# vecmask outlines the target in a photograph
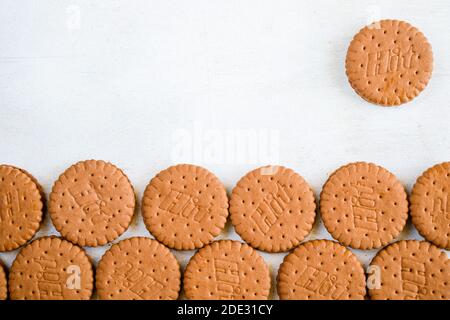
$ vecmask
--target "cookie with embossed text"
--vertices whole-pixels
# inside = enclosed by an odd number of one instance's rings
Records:
[[[206,246],[198,251],[190,260],[186,268],[184,275],[184,290],[187,298],[195,300],[263,300],[268,299],[270,292],[271,281],[268,267],[261,256],[252,248],[246,244],[237,241],[227,240],[220,240]]]
[[[9,288],[10,298],[14,300],[86,300],[90,299],[93,289],[93,270],[91,262],[83,249],[67,241],[57,237],[45,237],[35,240],[23,248],[20,251],[12,265],[9,275]]]
[[[408,203],[406,191],[394,175],[387,170],[375,164],[363,162],[356,162],[344,166],[335,171],[328,179],[323,188],[320,199],[320,212],[325,226],[332,236],[342,244],[353,248],[366,250],[382,247],[398,237],[405,226],[408,216]]]
[[[404,21],[392,20],[382,20],[365,27],[354,37],[348,49],[346,60],[346,72],[350,83],[354,90],[363,98],[372,103],[384,106],[393,106],[402,104],[410,101],[420,94],[428,84],[433,70],[433,55],[431,46],[423,34],[416,28]]]
[[[285,258],[279,269],[278,276],[278,292],[280,299],[287,300],[359,300],[364,299],[366,291],[366,281],[364,270],[362,265],[354,254],[348,249],[336,242],[327,240],[314,240],[303,243]]]
[[[119,242],[111,247],[103,256],[98,265],[96,272],[96,288],[100,299],[107,300],[173,300],[178,298],[180,287],[181,278],[180,267],[176,259],[169,249],[155,240],[149,238],[139,237],[133,237]]]
[[[88,160],[77,163],[66,170],[54,184],[49,201],[49,212],[53,223],[62,236],[75,244],[82,246],[100,246],[112,241],[124,233],[131,223],[135,208],[135,195],[133,187],[124,172],[112,164],[104,161],[94,160]]]
[[[425,171],[417,180],[412,190],[410,198],[411,205],[410,205],[412,221],[421,235],[437,246],[445,249],[450,250],[450,162],[445,162],[434,166]]]
[[[220,234],[225,225],[228,214],[228,200],[225,188],[216,176],[204,168],[194,165],[182,164],[167,168],[156,175],[149,183],[144,193],[142,203],[142,213],[146,227],[155,238],[170,248],[181,250],[189,250],[200,248],[209,243]]]
[[[43,190],[40,185],[34,177],[23,169],[8,165],[0,165],[0,252],[13,250],[18,248],[23,245],[33,237],[39,228],[42,220],[45,203],[45,196]]]
[[[298,174],[292,170],[281,166],[265,166],[252,171],[239,180],[232,192],[230,203],[230,216],[237,233],[249,244],[254,248],[270,252],[284,252],[296,247],[310,232],[314,223],[316,206],[313,191],[306,181]]]
[[[0,260],[0,300],[6,300],[7,298],[7,278],[3,264],[2,264]]]
[[[372,300],[446,300],[450,299],[450,261],[445,253],[431,243],[425,241],[409,240],[403,240],[390,245],[379,252],[374,258],[371,263],[371,269],[372,273],[368,281],[369,287],[369,294]]]

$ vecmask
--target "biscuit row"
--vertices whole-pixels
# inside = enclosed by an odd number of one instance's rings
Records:
[[[146,227],[155,238],[170,248],[178,250],[198,249],[211,242],[224,228],[229,213],[233,225],[242,239],[254,248],[269,252],[285,252],[299,245],[312,229],[316,216],[316,201],[312,189],[302,177],[291,169],[279,166],[268,166],[256,169],[243,176],[233,189],[229,200],[224,186],[215,175],[201,167],[183,164],[170,167],[157,174],[150,182],[144,192],[142,202],[142,213]],[[405,226],[410,211],[413,222],[422,236],[437,246],[450,250],[450,163],[439,164],[429,169],[420,176],[413,188],[409,202],[405,189],[392,173],[372,163],[356,162],[343,166],[330,175],[320,194],[320,213],[325,226],[332,236],[343,245],[365,250],[379,248],[396,239]],[[89,160],[77,163],[66,170],[55,182],[49,197],[48,210],[53,224],[65,239],[80,246],[102,246],[118,238],[129,226],[135,211],[136,201],[134,189],[124,172],[112,164],[103,161]],[[12,166],[2,165],[0,169],[1,220],[0,251],[8,251],[16,249],[31,239],[39,228],[44,211],[45,197],[37,181],[27,172]]]
[[[311,240],[303,243],[286,256],[278,271],[277,288],[280,299],[286,300],[339,299],[363,300],[368,292],[370,299],[430,299],[445,300],[450,299],[450,264],[446,254],[427,241],[407,240],[396,242],[382,249],[373,259],[366,275],[362,265],[350,250],[336,242],[327,240]],[[143,237],[133,237],[116,243],[103,255],[96,270],[95,285],[99,299],[106,300],[173,300],[179,297],[181,286],[181,271],[177,260],[167,247],[155,240]],[[91,298],[94,288],[94,274],[92,264],[83,249],[59,237],[44,237],[33,241],[21,250],[13,264],[9,274],[9,291],[11,299],[38,300],[79,299],[86,300]],[[205,300],[220,299],[228,300],[235,299],[265,300],[271,297],[271,278],[269,269],[261,256],[249,245],[233,240],[219,240],[205,246],[197,251],[190,260],[184,272],[183,287],[187,299]],[[0,299],[6,299],[6,275],[0,266]]]
[[[147,228],[156,239],[168,247],[179,250],[199,249],[212,242],[221,232],[225,225],[229,210],[232,222],[241,238],[254,248],[270,252],[285,252],[297,247],[310,232],[314,223],[316,208],[314,193],[304,179],[292,170],[278,166],[267,166],[252,171],[241,179],[233,190],[229,202],[224,186],[213,174],[201,167],[190,165],[177,165],[162,171],[151,180],[144,193],[142,201],[142,212]],[[343,245],[361,249],[380,248],[392,242],[404,228],[408,215],[408,197],[403,187],[392,173],[381,167],[369,163],[357,162],[341,167],[332,174],[324,185],[320,199],[320,211],[325,226],[332,236]],[[123,171],[111,164],[103,161],[88,160],[76,164],[67,169],[54,184],[49,198],[48,209],[53,223],[62,237],[79,246],[99,246],[115,240],[128,228],[135,210],[135,195],[133,187]],[[0,169],[1,220],[0,252],[16,249],[31,239],[39,228],[45,204],[45,196],[37,181],[26,171],[10,166],[2,165]],[[410,198],[410,208],[412,219],[418,230],[427,240],[444,249],[448,249],[450,241],[450,206],[447,201],[450,189],[450,163],[443,163],[429,169],[417,180]],[[230,271],[230,265],[225,263],[223,269]]]

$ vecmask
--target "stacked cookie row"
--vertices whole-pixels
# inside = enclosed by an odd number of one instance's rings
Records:
[[[105,254],[97,267],[96,286],[100,299],[176,299],[180,291],[181,275],[178,262],[167,247],[178,250],[200,249],[191,259],[184,274],[184,288],[187,297],[193,299],[268,299],[271,285],[269,269],[255,249],[271,252],[285,252],[295,248],[285,259],[278,273],[278,292],[281,299],[363,299],[366,293],[366,275],[360,262],[345,246],[361,249],[372,249],[386,246],[399,236],[408,219],[408,197],[403,187],[391,172],[373,164],[360,162],[346,165],[335,171],[324,185],[320,199],[320,210],[325,227],[339,243],[326,240],[315,240],[300,244],[312,229],[316,214],[316,204],[313,191],[304,179],[292,170],[278,166],[263,167],[250,172],[237,183],[229,201],[223,184],[206,169],[191,165],[177,165],[162,171],[151,180],[144,193],[141,210],[147,227],[156,240],[141,237],[126,239],[114,245]],[[48,211],[55,227],[67,241],[56,237],[46,237],[33,241],[21,250],[10,270],[9,292],[12,299],[90,299],[94,285],[93,269],[88,257],[79,246],[100,246],[117,239],[128,227],[134,214],[136,199],[132,185],[122,170],[104,161],[89,160],[77,163],[65,171],[54,184],[48,203]],[[402,241],[390,245],[378,253],[371,266],[368,286],[370,297],[377,299],[421,298],[450,299],[450,264],[446,255],[435,246],[450,249],[450,206],[447,202],[450,189],[450,163],[443,163],[428,170],[417,180],[410,198],[410,210],[413,222],[421,234],[430,242]],[[0,251],[14,250],[28,242],[39,228],[45,204],[45,197],[37,181],[26,171],[10,166],[0,166],[1,221]],[[229,240],[214,241],[225,225],[229,213],[237,232],[247,244]],[[0,296],[6,297],[6,277],[0,273]]]

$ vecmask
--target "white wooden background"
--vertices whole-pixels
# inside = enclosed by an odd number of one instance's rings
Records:
[[[148,180],[159,171],[177,162],[193,162],[206,167],[216,174],[230,191],[241,176],[258,165],[277,163],[293,168],[306,178],[318,195],[329,173],[345,163],[355,161],[372,161],[392,171],[410,190],[416,178],[429,166],[450,159],[449,109],[450,77],[450,5],[447,0],[410,1],[317,0],[313,1],[229,0],[174,1],[170,0],[25,1],[2,0],[0,14],[0,162],[23,167],[37,177],[47,192],[62,171],[76,161],[91,158],[108,160],[124,169],[133,183],[140,199]],[[344,67],[347,46],[355,33],[369,22],[386,18],[403,19],[420,28],[428,38],[434,49],[435,70],[428,88],[413,102],[398,108],[387,109],[368,104],[356,95],[347,83]],[[150,236],[144,227],[140,213],[122,239],[136,235]],[[273,280],[284,254],[262,254],[272,270]],[[331,238],[319,220],[309,238]],[[38,236],[56,233],[48,216]],[[367,265],[376,251],[356,251],[357,256]],[[401,238],[421,238],[409,223]],[[109,246],[87,250],[96,262]],[[10,266],[18,251],[0,254],[0,259]],[[182,266],[186,264],[192,252],[175,252]],[[230,225],[221,237],[239,239]]]

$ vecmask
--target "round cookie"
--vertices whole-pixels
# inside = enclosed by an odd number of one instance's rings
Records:
[[[0,261],[0,300],[6,300],[7,298],[7,279],[5,271]]]
[[[421,235],[431,242],[439,247],[450,250],[450,162],[446,162],[434,166],[425,171],[417,180],[413,188],[410,199],[411,205],[410,207],[411,211],[412,221]]]
[[[253,170],[241,178],[232,192],[230,203],[230,216],[237,233],[252,247],[269,252],[284,252],[296,247],[310,232],[314,223],[316,206],[313,192],[305,180],[291,169],[279,166],[268,166]]]
[[[408,216],[408,206],[407,195],[404,188],[394,175],[385,169],[372,163],[357,162],[346,165],[340,168],[331,175],[323,187],[320,200],[320,211],[325,226],[332,236],[342,244],[358,249],[373,249],[386,245],[398,236],[405,226]]]
[[[103,256],[98,265],[96,272],[96,287],[100,299],[107,300],[173,300],[178,298],[180,287],[181,278],[180,267],[176,259],[170,250],[155,240],[149,238],[139,237],[134,237],[122,241],[112,246]]]
[[[191,259],[186,268],[184,276],[184,290],[187,298],[195,300],[239,300],[244,299],[261,300],[268,299],[270,291],[271,282],[269,270],[262,257],[251,247],[241,242],[229,240],[220,240],[206,246],[198,251]]]
[[[24,170],[8,165],[0,165],[0,230],[3,230],[0,234],[0,252],[15,250],[24,244],[33,237],[39,228],[43,217],[43,212],[45,197],[40,186],[34,178]]]
[[[383,20],[365,27],[354,37],[348,49],[346,60],[346,72],[350,83],[354,90],[363,98],[372,103],[387,106],[399,105],[414,99],[427,85],[431,77],[433,66],[433,55],[431,46],[423,34],[417,29],[406,22],[394,20]]]
[[[142,210],[145,225],[152,235],[168,247],[179,250],[189,250],[202,247],[212,241],[214,237],[218,236],[224,227],[228,216],[228,201],[225,188],[218,178],[204,168],[192,165],[183,164],[170,167],[157,174],[150,182],[143,195]]]
[[[360,300],[364,299],[366,288],[365,273],[362,265],[351,251],[336,242],[327,240],[314,240],[303,243],[285,258],[279,269],[278,276],[278,292],[280,299],[285,300]]]
[[[102,161],[89,160],[77,163],[66,170],[54,184],[49,201],[49,212],[54,225],[63,237],[75,244],[82,246],[100,246],[112,241],[120,236],[130,225],[135,210],[135,196],[133,188],[126,175],[113,164]]]
[[[22,249],[17,256],[10,270],[9,277],[9,286],[10,298],[14,300],[86,300],[91,297],[93,289],[93,270],[91,262],[83,249],[67,241],[57,237],[44,237],[33,241]]]
[[[394,243],[380,251],[371,262],[371,268],[377,268],[379,276],[379,285],[369,289],[369,294],[372,300],[450,300],[450,261],[445,253],[433,245],[425,241],[409,240],[405,240]]]

